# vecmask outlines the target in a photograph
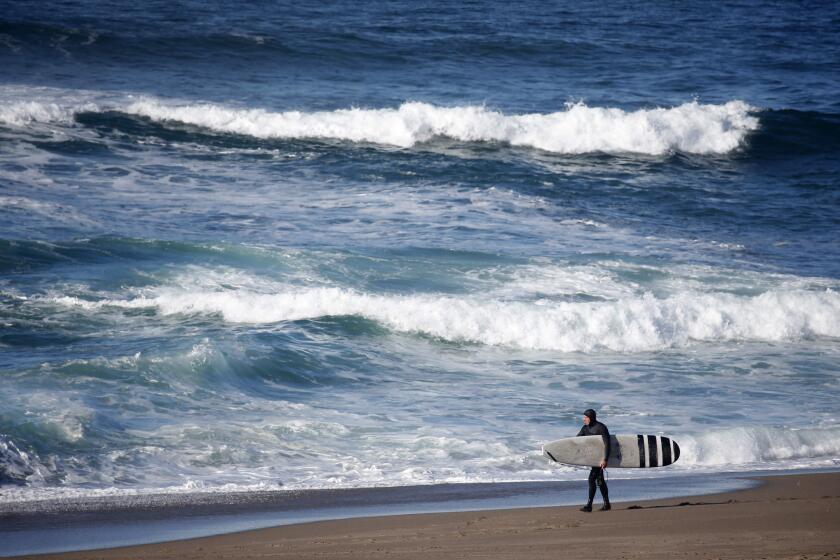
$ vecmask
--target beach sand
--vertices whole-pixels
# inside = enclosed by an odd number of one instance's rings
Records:
[[[94,559],[301,559],[305,558],[352,559],[388,558],[428,560],[466,558],[521,559],[534,558],[723,558],[787,559],[840,558],[840,472],[764,477],[761,487],[723,494],[640,502],[615,503],[613,511],[584,513],[576,507],[532,508],[473,512],[387,516],[307,523],[166,543],[92,551],[25,557],[69,560]]]

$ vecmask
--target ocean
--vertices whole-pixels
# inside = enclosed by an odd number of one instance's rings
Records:
[[[540,444],[577,433],[583,410],[594,407],[613,433],[667,434],[679,442],[683,455],[672,468],[609,472],[614,479],[835,467],[840,459],[840,3],[683,3],[358,3],[72,2],[0,2],[0,502],[140,494],[330,489],[582,479],[585,472],[549,463]]]

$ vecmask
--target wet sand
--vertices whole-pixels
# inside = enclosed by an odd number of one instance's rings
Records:
[[[92,559],[300,559],[307,558],[354,559],[385,558],[429,560],[463,558],[519,559],[545,557],[562,558],[734,558],[797,559],[840,558],[840,472],[766,477],[758,488],[722,494],[641,502],[615,503],[613,511],[584,513],[576,507],[535,508],[456,513],[401,515],[307,523],[180,541],[103,550],[21,557],[71,560]]]

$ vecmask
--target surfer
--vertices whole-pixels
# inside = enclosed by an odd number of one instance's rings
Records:
[[[586,505],[580,509],[585,512],[591,512],[593,500],[595,496],[597,484],[600,489],[604,504],[599,511],[607,511],[611,509],[606,481],[604,477],[604,472],[607,467],[607,460],[610,454],[611,447],[609,431],[606,425],[596,420],[596,412],[592,409],[587,409],[584,413],[583,420],[584,424],[576,436],[582,436],[601,435],[604,441],[604,454],[599,467],[592,467],[588,479],[589,486],[588,501]]]

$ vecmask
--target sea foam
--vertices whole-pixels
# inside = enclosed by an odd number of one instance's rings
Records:
[[[678,437],[682,453],[678,465],[685,467],[736,467],[744,465],[762,464],[770,466],[778,462],[837,457],[840,453],[840,427],[831,427],[811,430],[754,426],[743,426],[725,430],[719,430]]]
[[[653,108],[628,111],[619,108],[591,107],[583,103],[566,104],[564,110],[548,113],[508,114],[479,105],[443,107],[423,102],[406,102],[395,108],[351,108],[328,111],[272,111],[260,108],[239,108],[216,104],[196,102],[176,103],[155,98],[103,96],[92,92],[38,88],[30,90],[3,88],[0,92],[0,125],[21,127],[36,123],[72,123],[78,113],[115,111],[144,117],[160,123],[174,122],[196,126],[220,133],[238,134],[264,139],[321,139],[370,143],[408,148],[441,137],[463,142],[494,142],[564,154],[603,153],[636,153],[656,155],[674,151],[699,154],[727,153],[742,146],[748,134],[759,127],[759,119],[754,115],[755,109],[739,99],[720,104],[702,104],[695,101],[668,108]]]
[[[20,127],[36,122],[41,123],[60,122],[67,123],[72,122],[74,116],[78,111],[95,109],[94,105],[63,105],[59,103],[35,101],[19,101],[17,102],[8,102],[0,104],[0,125]]]
[[[605,302],[527,302],[481,299],[470,297],[419,295],[373,295],[340,288],[296,288],[282,293],[256,293],[247,289],[201,292],[170,289],[130,299],[83,300],[75,297],[52,298],[52,302],[95,310],[105,307],[135,308],[154,307],[162,314],[218,314],[226,321],[236,323],[268,323],[336,316],[358,316],[381,323],[394,331],[423,334],[445,340],[568,352],[595,352],[605,350],[624,352],[650,351],[687,345],[699,341],[792,341],[816,337],[840,337],[840,294],[833,291],[773,290],[752,297],[721,293],[679,293],[667,298],[657,298],[650,294]]]
[[[702,154],[725,153],[740,147],[749,132],[758,129],[758,119],[750,114],[754,109],[741,100],[718,105],[693,102],[674,107],[625,111],[621,109],[590,107],[582,103],[569,104],[564,111],[542,114],[509,115],[481,106],[442,107],[420,102],[405,102],[397,108],[373,109],[354,108],[331,111],[305,112],[298,111],[272,112],[261,109],[238,109],[212,104],[170,105],[151,98],[129,104],[124,111],[162,122],[171,121],[189,124],[220,132],[264,138],[296,139],[300,138],[329,139],[392,145],[406,148],[440,137],[466,142],[497,142],[566,154],[577,154],[594,152],[659,154],[674,151]]]
[[[307,439],[307,462],[289,460],[295,448],[287,431],[279,431],[276,424],[256,425],[247,433],[251,453],[243,453],[241,438],[235,443],[183,448],[179,438],[194,428],[177,429],[167,437],[176,438],[167,445],[155,445],[110,452],[96,460],[100,471],[123,474],[142,468],[147,486],[116,485],[110,477],[84,467],[84,461],[62,462],[25,452],[8,438],[0,435],[0,475],[0,482],[11,483],[0,496],[0,503],[72,497],[277,490],[276,480],[282,476],[283,488],[293,490],[324,488],[373,487],[465,482],[488,482],[580,479],[580,471],[548,462],[539,450],[539,442],[526,439],[516,446],[497,440],[480,440],[462,435],[413,435],[386,447],[358,446],[342,425],[317,420],[305,421],[298,420],[284,423],[291,428],[291,436]],[[690,433],[669,433],[681,446],[680,460],[668,468],[614,471],[612,477],[667,476],[674,473],[767,470],[835,466],[840,449],[840,426],[811,429],[746,425],[737,428]],[[212,462],[205,464],[201,456],[218,453],[221,448],[241,467],[222,474]],[[48,480],[69,475],[85,485],[51,485]],[[344,448],[317,445],[329,430],[329,441]],[[278,453],[275,461],[250,463]],[[320,476],[311,476],[316,464]]]

